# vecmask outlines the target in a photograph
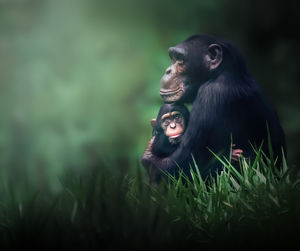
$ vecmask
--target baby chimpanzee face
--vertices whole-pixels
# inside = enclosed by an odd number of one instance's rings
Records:
[[[178,111],[174,111],[162,115],[161,120],[161,126],[163,130],[165,135],[168,136],[169,140],[169,141],[171,144],[175,144],[179,143],[180,139],[180,137],[183,133],[185,129],[185,123],[183,115],[179,112]]]

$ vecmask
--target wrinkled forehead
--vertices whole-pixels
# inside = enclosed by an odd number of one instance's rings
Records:
[[[174,112],[170,112],[165,114],[160,118],[163,120],[167,118],[173,117],[174,116],[178,114],[180,114],[180,112],[176,111],[172,111]]]

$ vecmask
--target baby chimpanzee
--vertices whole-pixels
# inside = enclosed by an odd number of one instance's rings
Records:
[[[175,151],[179,143],[180,143],[181,137],[187,127],[187,125],[189,118],[189,112],[187,108],[183,105],[169,104],[164,104],[160,109],[157,118],[151,120],[151,124],[153,128],[153,135],[155,138],[152,147],[152,153],[158,157],[164,157],[168,156]]]

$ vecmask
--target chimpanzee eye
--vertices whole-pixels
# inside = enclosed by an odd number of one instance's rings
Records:
[[[177,60],[178,65],[180,66],[184,66],[184,60]]]
[[[179,121],[181,116],[178,114],[177,113],[174,117],[175,120],[178,121]]]
[[[170,124],[170,120],[168,119],[167,119],[163,121],[163,126],[166,127]]]
[[[177,61],[184,61],[185,57],[184,53],[180,52],[176,52],[174,56],[176,57]]]

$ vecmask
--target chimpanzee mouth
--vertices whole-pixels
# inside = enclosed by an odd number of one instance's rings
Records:
[[[175,145],[179,144],[181,141],[181,134],[176,134],[178,135],[170,136],[169,135],[169,140],[170,144]]]
[[[181,136],[181,134],[177,134],[169,137],[169,138],[173,139],[177,138]]]
[[[169,91],[171,90],[169,89],[165,89],[161,88],[160,91],[160,95],[170,95],[175,94],[181,90],[181,87],[178,88],[174,90]]]
[[[182,96],[184,92],[184,89],[180,87],[179,88],[173,91],[168,91],[165,89],[161,89],[160,94],[165,103],[170,103],[178,101]]]

